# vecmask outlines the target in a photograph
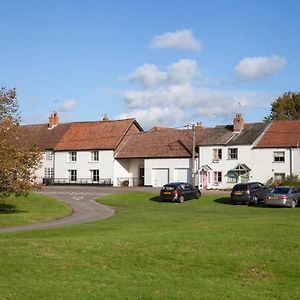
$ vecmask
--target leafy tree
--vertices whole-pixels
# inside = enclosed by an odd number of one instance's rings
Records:
[[[27,195],[33,185],[35,185],[35,178],[34,173],[37,168],[41,158],[41,154],[38,148],[29,141],[22,133],[19,123],[20,120],[19,107],[17,96],[15,89],[7,89],[3,87],[0,90],[0,173],[0,201],[4,201],[10,194],[15,194],[16,196]]]
[[[291,92],[287,92],[272,102],[271,107],[271,112],[269,116],[265,117],[265,121],[280,120],[293,120],[300,119],[300,93],[298,92],[295,93]]]

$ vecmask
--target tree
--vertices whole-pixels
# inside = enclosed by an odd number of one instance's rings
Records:
[[[292,93],[294,92],[287,92],[272,102],[271,107],[271,112],[269,116],[265,117],[265,121],[280,120],[293,120],[300,119],[300,93],[298,92]]]
[[[19,107],[17,96],[15,89],[7,89],[3,87],[0,90],[0,154],[0,201],[4,201],[10,194],[15,194],[16,196],[27,195],[30,190],[30,188],[36,184],[34,174],[41,159],[41,153],[38,148],[27,139],[22,133],[21,127],[19,125],[20,120]]]

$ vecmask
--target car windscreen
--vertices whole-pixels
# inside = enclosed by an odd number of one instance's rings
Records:
[[[277,188],[274,188],[271,192],[275,194],[288,194],[289,192],[289,188],[279,187],[275,187]]]
[[[247,189],[247,185],[243,185],[245,184],[241,185],[238,185],[234,186],[233,191],[246,191]]]
[[[165,185],[165,187],[164,185],[162,189],[167,191],[171,191],[176,189],[176,186],[170,185]]]

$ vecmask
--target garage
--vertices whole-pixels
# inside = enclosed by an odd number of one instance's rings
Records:
[[[187,168],[175,168],[174,173],[174,181],[179,182],[188,182],[191,180],[189,180],[190,178],[189,173],[189,169]]]
[[[155,168],[157,169],[153,169],[153,186],[156,187],[161,187],[169,182],[169,169],[167,168]]]

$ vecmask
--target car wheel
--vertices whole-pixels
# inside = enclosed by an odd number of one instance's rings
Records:
[[[253,196],[251,203],[253,205],[257,205],[258,204],[258,200],[257,196]]]
[[[232,205],[237,205],[237,201],[233,200],[231,200]]]
[[[163,198],[160,198],[159,201],[162,202],[164,201]]]
[[[292,204],[291,202],[290,208],[295,208],[297,205],[297,203],[295,199],[293,199]]]
[[[181,195],[178,200],[179,203],[183,203],[184,201],[184,197]]]
[[[199,199],[200,197],[200,193],[198,191],[195,196],[195,199]]]

